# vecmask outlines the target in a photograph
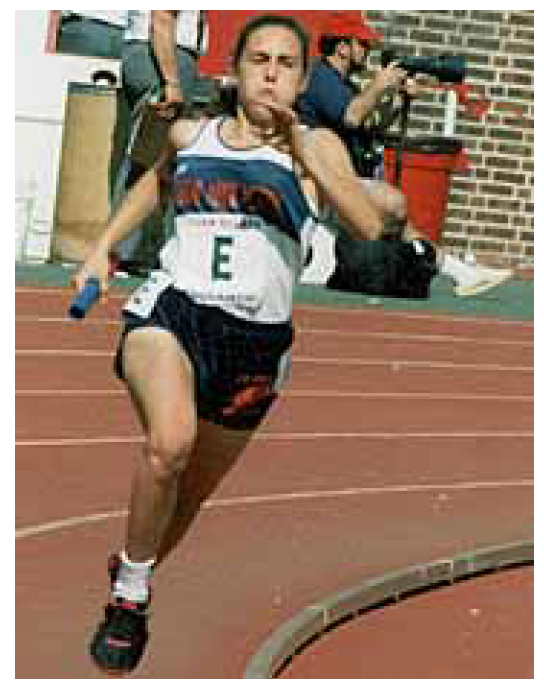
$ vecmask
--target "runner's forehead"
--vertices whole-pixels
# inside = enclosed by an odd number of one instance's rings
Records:
[[[252,55],[256,53],[288,57],[294,60],[302,60],[302,47],[300,41],[294,32],[287,28],[279,26],[270,26],[261,28],[253,32],[248,39],[245,52]]]

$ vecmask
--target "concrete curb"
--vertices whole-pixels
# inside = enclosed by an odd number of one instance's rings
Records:
[[[534,564],[534,541],[524,541],[503,545],[490,547],[425,564],[417,565],[376,578],[364,581],[352,588],[333,595],[317,603],[310,605],[280,627],[266,639],[249,661],[243,678],[263,679],[274,678],[295,654],[313,639],[344,620],[361,615],[368,610],[396,602],[406,597],[440,586],[450,585],[457,581],[477,576],[485,573],[522,565]]]

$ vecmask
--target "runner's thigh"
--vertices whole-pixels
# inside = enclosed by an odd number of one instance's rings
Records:
[[[126,382],[146,430],[152,430],[175,436],[177,431],[194,436],[196,429],[196,414],[193,371],[189,360],[174,335],[162,329],[154,327],[146,327],[133,330],[127,334],[123,346],[123,371]]]

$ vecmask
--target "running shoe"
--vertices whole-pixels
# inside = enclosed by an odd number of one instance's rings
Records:
[[[148,638],[148,630],[147,626],[149,601],[142,603],[137,603],[116,597],[111,600],[105,608],[105,618],[100,624],[92,640],[90,647],[90,653],[96,665],[104,672],[110,675],[126,675],[134,670],[142,657]],[[110,558],[108,567],[112,589],[116,579],[120,563],[120,557],[116,555]]]

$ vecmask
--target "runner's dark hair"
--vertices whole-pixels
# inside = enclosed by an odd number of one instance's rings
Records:
[[[250,36],[256,31],[262,28],[280,26],[293,32],[298,39],[302,49],[303,67],[304,72],[306,72],[309,64],[310,40],[309,35],[303,26],[294,18],[288,15],[274,14],[264,14],[251,19],[243,28],[238,36],[233,53],[233,64],[235,68],[238,66],[245,49]]]

